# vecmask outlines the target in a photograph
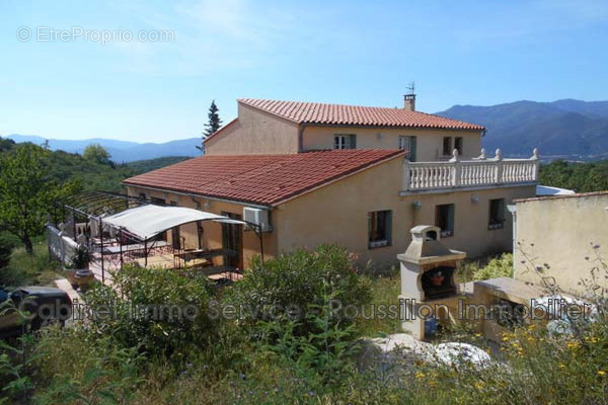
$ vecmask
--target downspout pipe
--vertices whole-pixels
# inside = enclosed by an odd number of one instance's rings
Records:
[[[304,122],[300,122],[298,134],[298,153],[300,153],[304,152],[303,143],[303,137],[304,131],[306,127],[306,123]]]

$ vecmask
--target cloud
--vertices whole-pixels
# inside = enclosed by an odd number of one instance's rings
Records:
[[[245,0],[208,1],[208,0],[167,3],[163,12],[151,10],[138,2],[129,2],[123,7],[131,14],[137,16],[138,23],[148,29],[163,30],[172,30],[175,34],[175,41],[169,43],[149,42],[131,42],[112,44],[114,50],[122,55],[122,60],[118,69],[146,75],[199,76],[218,70],[231,70],[250,69],[268,62],[269,57],[277,53],[287,40],[299,35],[306,35],[305,30],[295,31],[299,14],[293,10],[264,6]]]

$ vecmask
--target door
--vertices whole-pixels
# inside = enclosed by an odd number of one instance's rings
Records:
[[[175,227],[171,230],[172,247],[175,249],[180,250],[182,249],[181,242],[181,240],[180,229],[179,226]]]
[[[243,240],[242,225],[238,224],[222,224],[222,243],[224,251],[224,265],[241,269],[243,268],[243,254],[242,250]],[[228,217],[232,219],[241,220],[243,216],[227,212],[221,212],[221,215]]]

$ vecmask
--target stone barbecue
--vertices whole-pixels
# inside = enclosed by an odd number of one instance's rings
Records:
[[[407,320],[403,323],[403,328],[411,333],[416,339],[425,340],[425,326],[432,322],[447,323],[457,310],[458,286],[456,279],[457,267],[459,262],[466,257],[465,253],[447,248],[440,240],[440,229],[434,226],[421,225],[411,228],[412,240],[405,253],[396,256],[400,262],[401,284],[401,294],[399,298],[403,305],[405,315]]]

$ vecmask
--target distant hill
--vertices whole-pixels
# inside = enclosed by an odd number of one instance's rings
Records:
[[[172,141],[164,143],[141,143],[109,139],[95,138],[83,140],[70,140],[48,139],[50,149],[54,151],[61,150],[70,153],[77,153],[81,154],[88,145],[94,143],[102,145],[110,153],[112,161],[119,163],[173,156],[195,157],[200,155],[200,151],[196,150],[196,146],[200,145],[200,138],[192,138]],[[12,134],[5,137],[13,140],[18,143],[25,142],[30,142],[41,146],[47,139],[34,135],[28,135]]]
[[[101,163],[93,159],[86,159],[81,155],[60,150],[51,152],[46,158],[49,176],[61,183],[69,180],[80,179],[84,191],[110,191],[119,192],[124,191],[120,183],[126,178],[183,161],[190,158],[177,156],[159,158],[148,160],[140,160],[124,164],[116,164],[112,162]],[[0,157],[4,154],[9,154],[24,145],[0,137]]]
[[[481,106],[457,105],[436,114],[446,117],[484,125],[488,129],[482,144],[491,155],[496,148],[500,148],[506,156],[530,156],[534,147],[538,147],[543,157],[564,158],[578,160],[594,160],[608,157],[608,101],[588,102],[570,99],[551,102],[522,101],[485,107]]]
[[[147,160],[140,160],[131,162],[126,164],[134,173],[134,175],[144,173],[164,167],[178,163],[183,161],[189,159],[189,157],[179,156],[171,156],[169,157],[165,157]]]

